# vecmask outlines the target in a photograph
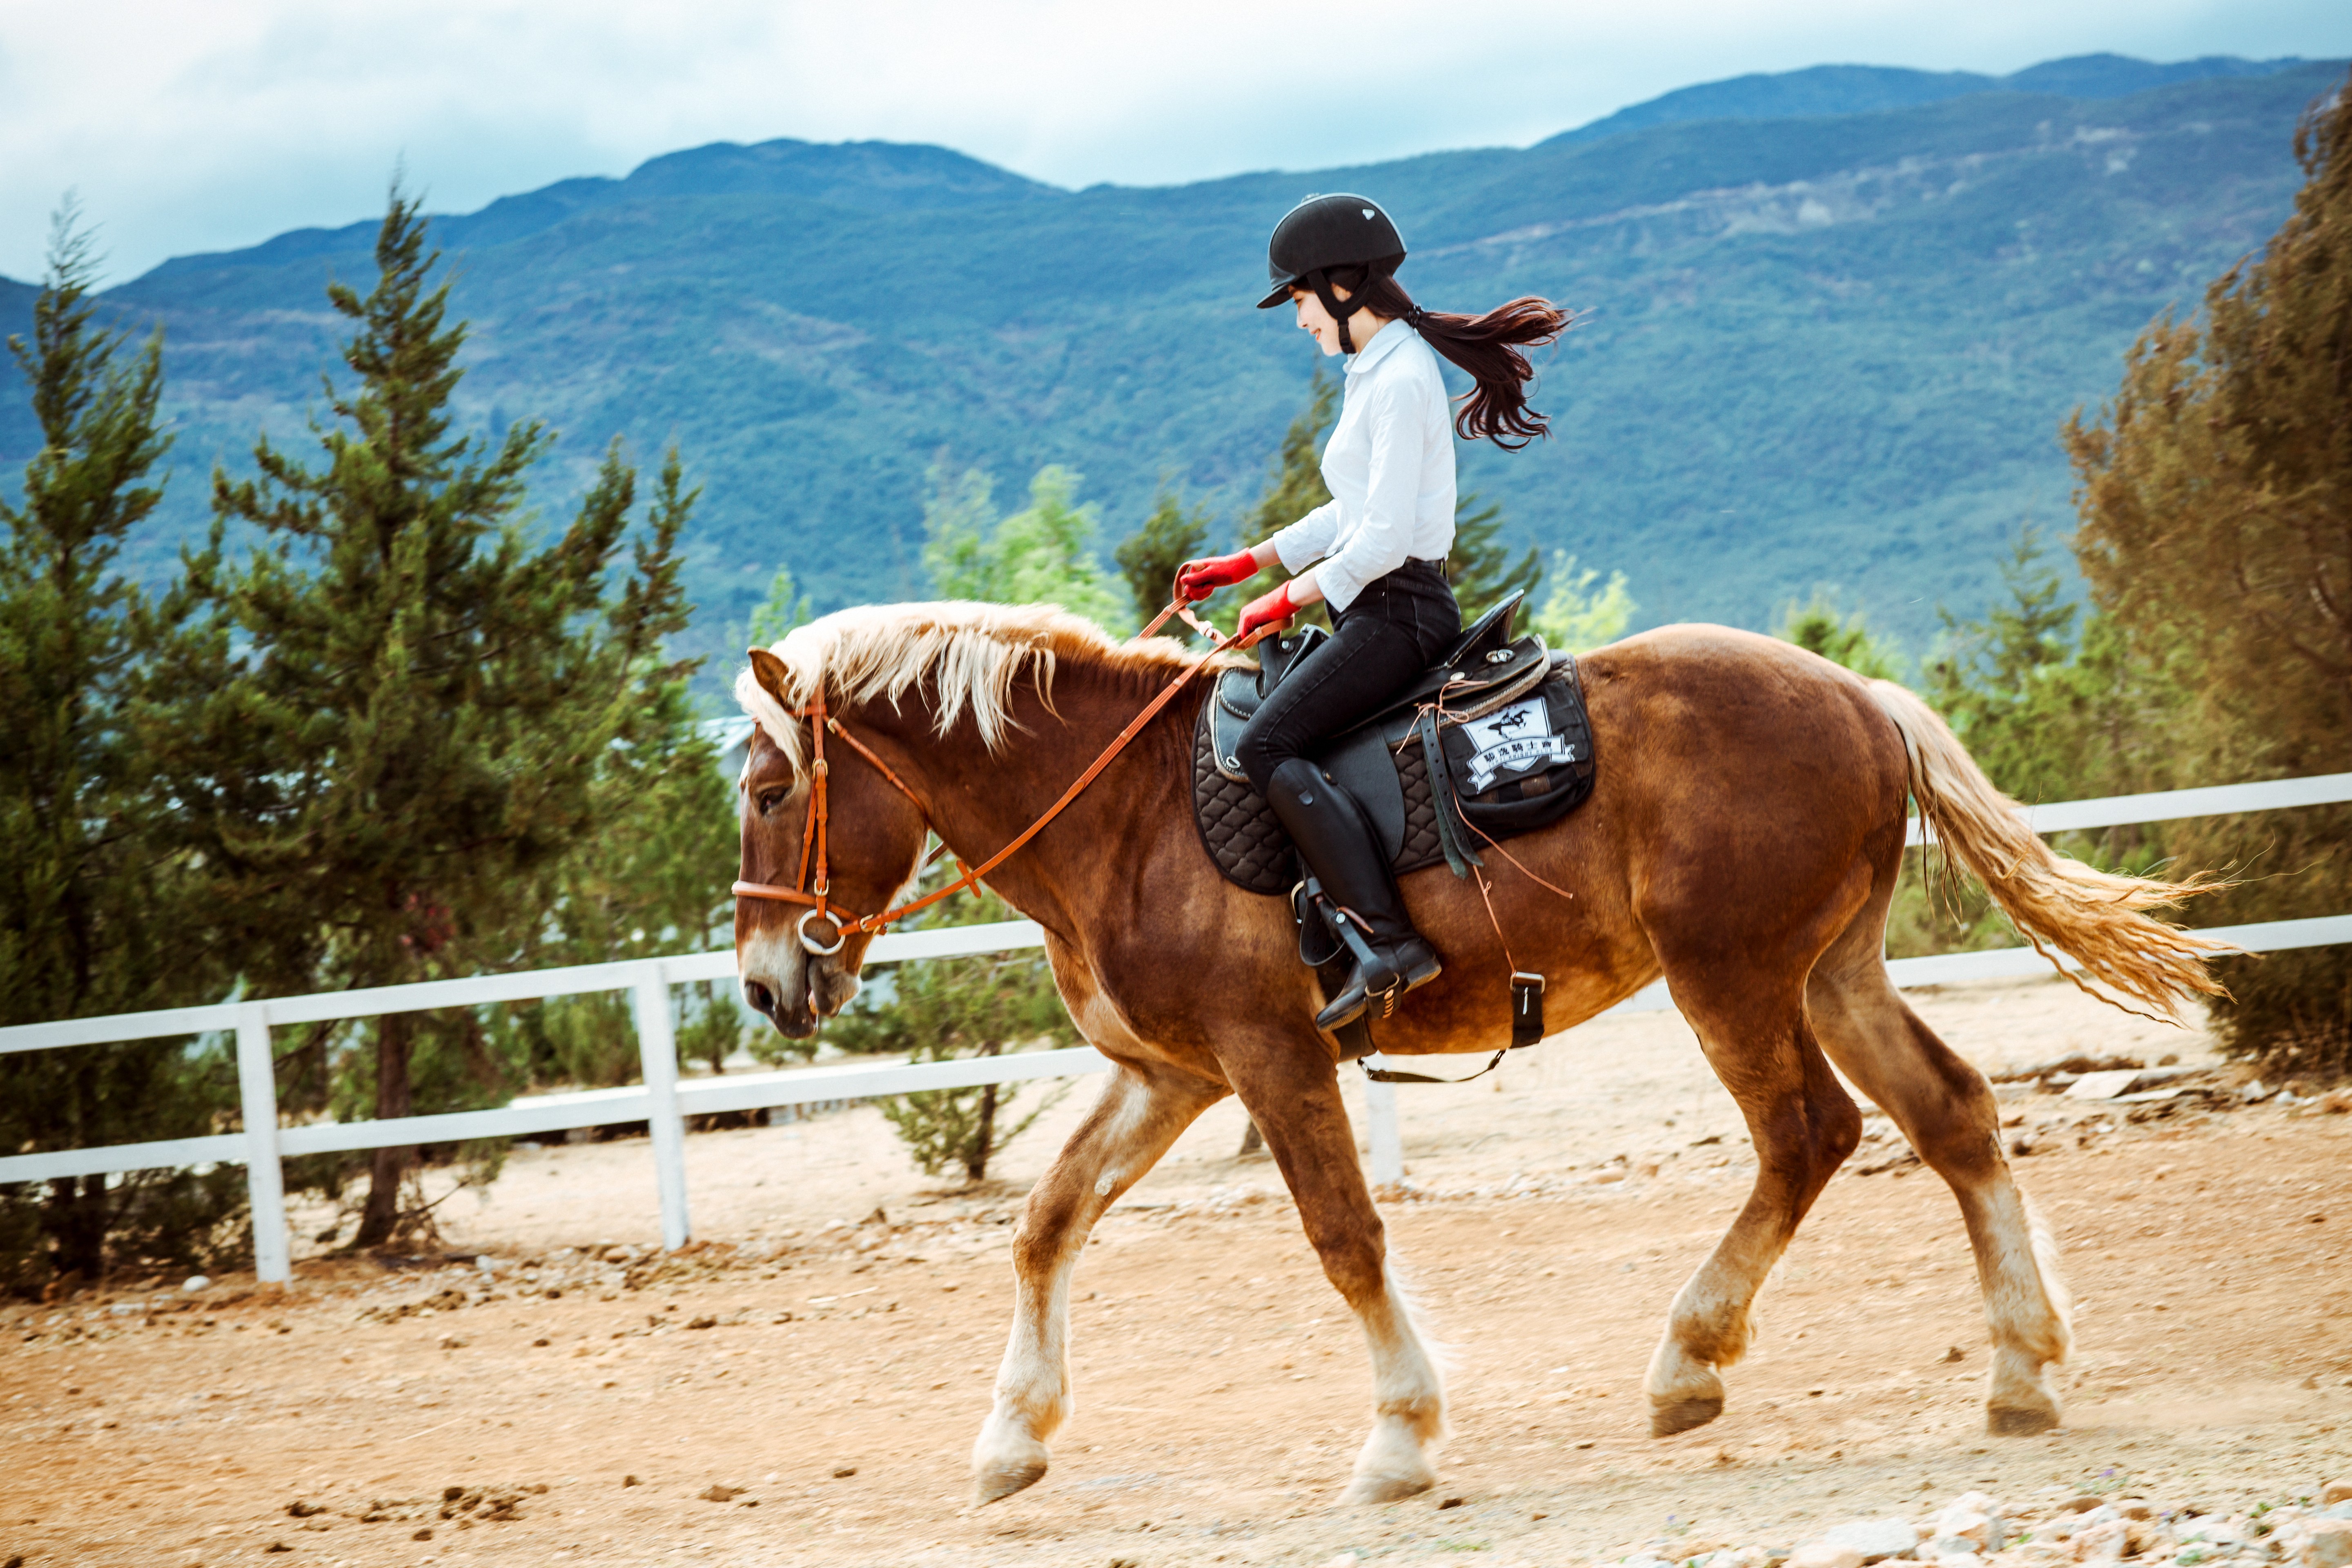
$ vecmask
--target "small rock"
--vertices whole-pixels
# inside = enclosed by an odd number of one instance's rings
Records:
[[[730,1501],[742,1494],[745,1489],[734,1488],[715,1483],[697,1496],[702,1500],[721,1503]]]
[[[312,1505],[298,1499],[288,1506],[287,1514],[296,1519],[305,1519],[328,1511],[323,1506]]]
[[[2063,1500],[2059,1506],[2064,1511],[2076,1514],[2085,1513],[2101,1506],[2101,1498],[2091,1494],[2080,1494]]]
[[[856,1476],[857,1472],[856,1467],[853,1465],[844,1465],[835,1467],[831,1472],[834,1479],[846,1479]]]
[[[1854,1547],[1832,1542],[1826,1540],[1817,1540],[1799,1544],[1786,1560],[1785,1568],[1864,1568],[1864,1555]]]
[[[181,1288],[184,1292],[197,1292],[209,1288],[212,1282],[208,1277],[200,1274],[190,1277],[184,1280]]]
[[[412,1540],[421,1542],[428,1542],[432,1540],[434,1532],[430,1527],[416,1530],[412,1536]]]
[[[1999,1550],[2002,1534],[1998,1502],[1983,1491],[1971,1491],[1954,1500],[1937,1516],[1933,1532],[1938,1538],[1960,1538],[1969,1542],[1971,1551]]]
[[[1919,1533],[1907,1520],[1894,1518],[1849,1521],[1824,1531],[1818,1539],[1823,1542],[1851,1548],[1859,1552],[1863,1564],[1909,1555],[1918,1544]]]
[[[698,1316],[690,1320],[686,1326],[688,1330],[706,1330],[718,1326],[717,1317],[708,1316]]]
[[[1944,1359],[1947,1363],[1956,1363],[1965,1361],[1965,1352],[1961,1347],[1955,1345],[1948,1348]]]
[[[622,1483],[625,1488],[637,1486],[642,1484],[640,1478],[634,1474],[625,1474]]]
[[[2129,1068],[2117,1070],[2084,1073],[2068,1088],[2065,1098],[2072,1100],[2109,1100],[2130,1092],[2142,1075],[2142,1069]]]
[[[1449,1496],[1440,1500],[1437,1504],[1437,1510],[1449,1510],[1464,1506],[1465,1499],[1459,1496]]]
[[[2352,1520],[2324,1518],[2300,1521],[2290,1542],[2284,1542],[2285,1561],[2298,1568],[2352,1568]]]
[[[2352,1481],[2333,1481],[2325,1484],[2321,1489],[2320,1500],[2323,1505],[2330,1505],[2352,1500]]]
[[[2119,1563],[2129,1550],[2130,1523],[2117,1517],[2077,1530],[2073,1536],[2073,1555],[2075,1562],[2089,1564]]]

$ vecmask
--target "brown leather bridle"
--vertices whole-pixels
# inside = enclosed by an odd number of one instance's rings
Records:
[[[825,736],[830,731],[857,752],[913,804],[929,826],[932,818],[921,800],[880,756],[847,731],[828,710],[821,681],[807,708],[786,710],[791,718],[810,721],[813,739],[810,802],[804,821],[798,877],[793,888],[740,880],[731,884],[733,896],[808,905],[794,930],[804,951],[816,957],[837,953],[851,934],[882,932],[892,923],[967,889],[977,891],[980,880],[1024,846],[1071,804],[1176,695],[1213,661],[1206,656],[1191,663],[1131,721],[1058,799],[1016,837],[976,868],[956,861],[962,874],[952,883],[928,895],[871,915],[845,917],[829,902],[829,763],[825,754]],[[1136,637],[1149,637],[1174,615],[1211,639],[1217,651],[1241,652],[1277,628],[1265,626],[1244,638],[1227,638],[1213,626],[1195,616],[1181,595]],[[808,922],[821,917],[836,927],[833,945],[821,947],[807,932]],[[814,853],[814,885],[808,886],[812,848]]]

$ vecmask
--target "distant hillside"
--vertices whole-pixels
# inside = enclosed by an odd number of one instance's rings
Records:
[[[2006,77],[1862,66],[1822,66],[1780,74],[1754,74],[1675,90],[1551,138],[1541,145],[1583,144],[1659,125],[1706,120],[1764,121],[1848,115],[1911,107],[1982,93],[2023,92],[2095,100],[2121,98],[2179,82],[2211,78],[2268,76],[2305,62],[2292,58],[2263,62],[2220,56],[2161,65],[2106,53],[2049,61]]]
[[[1817,584],[1838,584],[1917,646],[1941,602],[1973,612],[1990,590],[1994,555],[2022,517],[2063,526],[2069,479],[2053,433],[2070,408],[2110,392],[2133,334],[2269,235],[2300,180],[2289,149],[2295,117],[2344,78],[2343,64],[2151,66],[2095,56],[1996,79],[1838,67],[1693,89],[1645,107],[1658,122],[1349,169],[1259,174],[1170,188],[1056,191],[936,147],[725,143],[657,158],[623,180],[572,180],[438,224],[475,335],[463,399],[485,426],[544,416],[564,434],[542,504],[556,509],[615,432],[649,461],[674,438],[706,490],[693,548],[698,645],[713,649],[784,560],[825,605],[919,595],[922,469],[938,454],[991,469],[1009,500],[1043,462],[1072,464],[1106,510],[1105,548],[1139,521],[1163,480],[1233,512],[1255,495],[1312,370],[1313,352],[1280,313],[1254,311],[1266,229],[1288,205],[1313,189],[1362,189],[1392,206],[1415,250],[1402,279],[1433,308],[1482,308],[1525,291],[1565,300],[1586,320],[1548,364],[1536,405],[1555,416],[1555,438],[1516,457],[1465,449],[1464,483],[1503,503],[1518,536],[1629,574],[1644,621],[1706,617],[1759,626]],[[110,296],[132,316],[167,323],[178,470],[149,562],[201,517],[210,462],[240,463],[257,426],[297,439],[340,331],[320,290],[331,274],[364,283],[373,223],[288,235],[243,253],[175,259]],[[11,410],[0,437],[20,462],[29,427]],[[2017,89],[2055,80],[2080,96]]]

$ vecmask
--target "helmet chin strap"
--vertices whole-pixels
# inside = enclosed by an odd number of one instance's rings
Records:
[[[1306,274],[1306,279],[1337,325],[1343,353],[1352,356],[1357,351],[1349,331],[1349,319],[1356,310],[1363,308],[1365,289],[1360,284],[1350,300],[1343,300],[1337,298],[1330,284],[1327,269],[1318,268]],[[1370,282],[1370,268],[1365,268],[1364,283]]]

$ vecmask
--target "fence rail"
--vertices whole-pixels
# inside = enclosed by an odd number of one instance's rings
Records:
[[[680,1080],[668,997],[671,985],[734,977],[733,952],[702,953],[0,1027],[0,1054],[234,1030],[244,1131],[209,1136],[0,1157],[0,1184],[236,1161],[247,1166],[257,1277],[266,1282],[291,1277],[281,1162],[288,1156],[518,1136],[645,1121],[652,1139],[664,1246],[682,1247],[691,1234],[682,1152],[685,1117],[1110,1071],[1111,1061],[1087,1047],[901,1066],[852,1064]],[[617,990],[631,991],[644,1082],[636,1087],[542,1097],[493,1110],[352,1122],[279,1126],[270,1030],[278,1026]],[[2024,813],[2037,833],[2352,801],[2352,773],[2306,778],[2042,805]],[[866,962],[887,964],[1042,946],[1042,928],[1018,921],[887,934],[871,945]],[[1905,988],[2047,972],[2047,961],[2027,947],[1891,961],[1893,981]],[[2206,929],[2201,933],[2256,952],[2352,942],[2352,914]],[[1392,1085],[1368,1085],[1371,1173],[1381,1182],[1402,1175]],[[1618,1004],[1611,1012],[1659,1011],[1672,1005],[1663,981]]]

